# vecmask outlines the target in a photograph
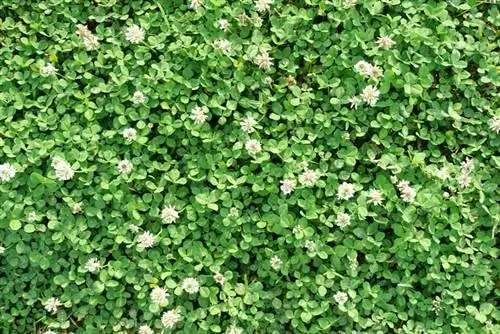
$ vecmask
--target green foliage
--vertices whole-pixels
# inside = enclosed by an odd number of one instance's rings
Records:
[[[487,1],[367,0],[275,0],[266,10],[266,1],[204,0],[194,9],[189,1],[118,0],[5,0],[0,5],[0,247],[0,324],[6,333],[137,333],[144,324],[156,332],[200,333],[499,333],[499,278],[496,241],[500,212],[498,72],[498,6]],[[167,303],[155,303],[150,293],[159,286],[169,294]],[[191,295],[184,279],[194,277],[200,285]],[[166,317],[181,317],[168,329]],[[51,309],[50,297],[61,301]]]

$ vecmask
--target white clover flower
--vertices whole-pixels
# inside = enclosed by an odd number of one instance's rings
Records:
[[[304,228],[300,225],[295,226],[292,230],[292,232],[294,235],[298,233],[302,233],[304,232]]]
[[[469,175],[465,173],[461,173],[458,177],[458,182],[461,188],[465,188],[470,186],[471,180],[471,179]]]
[[[60,181],[65,181],[69,180],[73,178],[75,173],[73,169],[69,163],[65,160],[59,157],[54,157],[52,163],[53,168],[54,166],[56,178]]]
[[[133,165],[129,160],[125,159],[123,160],[122,160],[118,163],[117,168],[118,171],[123,174],[129,174],[131,173],[133,169]]]
[[[392,47],[395,43],[389,36],[381,36],[377,39],[376,43],[378,46],[384,49],[388,49]]]
[[[173,223],[179,218],[179,214],[175,207],[170,205],[164,207],[161,213],[161,219],[162,219],[164,223],[169,224]]]
[[[294,179],[285,179],[279,182],[281,183],[280,190],[284,193],[282,194],[287,195],[293,192],[297,184],[296,180]]]
[[[0,246],[0,255],[5,253],[6,248],[2,246]]]
[[[490,124],[489,128],[494,132],[497,134],[499,134],[500,130],[500,116],[495,116],[490,120]]]
[[[165,305],[168,301],[169,295],[166,291],[166,290],[160,287],[156,287],[151,291],[150,296],[150,297],[153,303],[160,305]]]
[[[228,54],[231,53],[232,49],[232,44],[229,40],[225,39],[221,39],[214,41],[213,45],[214,47],[215,48],[221,50],[224,54]]]
[[[145,30],[137,25],[134,24],[126,29],[125,34],[126,40],[133,44],[137,44],[142,42],[144,40],[145,36]]]
[[[414,188],[408,186],[408,187],[403,188],[401,191],[401,196],[403,200],[404,201],[410,203],[414,202],[416,196],[416,192]]]
[[[228,327],[226,334],[241,334],[243,333],[243,329],[239,327],[237,327],[234,325],[232,325],[229,329]]]
[[[126,140],[126,141],[130,143],[131,142],[136,140],[137,138],[137,130],[136,130],[133,128],[128,128],[123,131],[123,136]]]
[[[57,312],[59,306],[62,306],[62,304],[58,298],[50,297],[52,298],[47,299],[44,304],[44,307],[46,311],[51,313],[54,314]]]
[[[251,139],[246,142],[245,147],[249,154],[253,155],[258,153],[261,152],[262,148],[260,143],[258,140],[254,139]]]
[[[99,259],[95,258],[91,258],[86,262],[85,267],[86,271],[91,272],[89,273],[94,273],[99,271],[101,267],[101,263],[100,263]]]
[[[473,167],[474,167],[474,160],[467,157],[465,161],[461,162],[461,173],[466,174],[467,174],[471,172]]]
[[[363,60],[359,61],[354,65],[354,70],[358,73],[362,75],[371,76],[373,67],[371,64]]]
[[[228,217],[232,217],[232,218],[240,216],[239,215],[239,210],[237,208],[233,207],[229,210]]]
[[[221,275],[223,274],[216,272],[218,273],[215,273],[213,277],[216,283],[221,284],[219,285],[223,285],[224,284],[226,279],[225,279],[224,275]]]
[[[305,248],[307,248],[307,251],[312,252],[314,252],[316,249],[316,244],[313,242],[315,241],[307,240],[305,242]]]
[[[256,120],[251,116],[248,116],[240,122],[241,130],[247,133],[251,133],[255,131],[254,127],[258,124]]]
[[[276,254],[275,256],[270,259],[270,263],[271,267],[275,270],[279,270],[283,262],[282,261]]]
[[[340,185],[339,186],[337,195],[339,199],[342,199],[347,200],[353,197],[355,192],[354,185],[350,183],[344,182]]]
[[[41,68],[40,73],[41,75],[46,77],[48,76],[55,75],[58,71],[50,62],[43,67]]]
[[[13,166],[7,163],[0,165],[0,181],[4,182],[8,182],[13,179],[16,173],[16,172]]]
[[[268,71],[271,67],[273,64],[273,58],[270,57],[268,52],[266,51],[262,51],[255,59],[256,64],[260,67],[259,68],[263,69],[266,71]]]
[[[32,222],[36,221],[37,217],[36,212],[31,212],[27,214],[26,219],[28,222]]]
[[[154,334],[154,331],[147,325],[142,325],[138,330],[138,334]]]
[[[450,172],[449,171],[446,167],[442,167],[436,171],[436,176],[442,180],[444,180],[443,181],[451,178]]]
[[[163,313],[162,318],[161,316],[161,321],[163,325],[166,329],[170,329],[174,327],[180,320],[181,319],[180,312],[178,309],[174,309],[176,310],[171,310],[167,312]]]
[[[357,0],[344,0],[343,3],[344,8],[349,8],[353,7],[357,4]]]
[[[190,294],[194,294],[198,292],[200,288],[199,282],[198,282],[196,278],[190,277],[184,279],[182,285],[182,289],[186,292]]]
[[[219,29],[224,30],[222,31],[227,31],[227,30],[229,26],[229,24],[228,20],[224,19],[220,19],[218,23],[219,23]]]
[[[130,224],[129,227],[130,231],[133,233],[138,233],[140,230],[139,226],[138,226],[134,224]]]
[[[201,107],[197,106],[191,110],[191,116],[190,116],[193,120],[195,124],[199,125],[204,123],[208,118],[208,115],[209,111],[207,107]]]
[[[374,205],[382,205],[383,199],[381,192],[375,189],[373,189],[368,193],[369,200],[368,202]]]
[[[89,27],[79,24],[75,27],[77,27],[77,31],[76,33],[79,37],[83,39],[85,37],[87,37],[93,34],[91,32],[88,28]]]
[[[269,76],[268,76],[264,79],[267,84],[270,85],[274,82],[273,78],[272,78]]]
[[[144,95],[141,91],[135,91],[132,97],[132,99],[133,103],[137,104],[141,104],[145,102],[146,99]]]
[[[447,199],[451,196],[450,195],[449,193],[445,191],[444,193],[443,191],[443,198]]]
[[[82,212],[83,210],[83,204],[82,202],[78,202],[76,203],[72,206],[72,210],[71,208],[73,214],[77,214]]]
[[[191,0],[189,7],[191,9],[197,10],[204,2],[204,0]]]
[[[97,36],[90,34],[91,35],[82,38],[82,41],[86,49],[89,51],[97,49],[99,45],[99,42]]]
[[[254,4],[257,11],[262,12],[269,10],[270,7],[273,2],[272,0],[254,0]]]
[[[309,169],[306,168],[300,176],[299,174],[299,181],[303,186],[310,187],[314,186],[317,181],[318,181],[320,176],[319,173],[313,170]]]
[[[353,109],[351,108],[357,109],[359,105],[362,101],[359,96],[354,96],[350,98],[349,98],[348,102],[350,103],[350,108]]]
[[[377,103],[378,100],[380,95],[380,91],[374,86],[372,85],[368,85],[368,86],[364,88],[361,95],[363,99],[363,101],[367,103],[368,105],[373,106]]]
[[[333,297],[336,302],[340,305],[344,305],[348,300],[348,296],[347,293],[339,291]]]
[[[343,229],[351,224],[350,219],[350,215],[346,213],[339,213],[337,216],[336,222],[337,226],[338,226]]]
[[[409,187],[409,181],[403,180],[402,180],[398,182],[397,187],[400,191],[404,191],[402,190],[406,188]]]
[[[391,175],[390,178],[391,182],[394,184],[398,182],[398,179],[396,175]]]
[[[372,66],[370,77],[373,79],[377,79],[382,76],[383,76],[383,69],[380,67],[376,65]]]
[[[138,237],[138,243],[139,247],[144,248],[152,248],[155,242],[155,235],[148,231],[146,231]]]

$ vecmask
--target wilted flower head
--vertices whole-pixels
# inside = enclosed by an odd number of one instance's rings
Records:
[[[154,331],[147,325],[142,325],[138,330],[138,334],[154,334]]]
[[[256,11],[262,12],[268,10],[273,2],[272,0],[254,0],[255,8],[258,10]]]
[[[266,71],[270,69],[273,64],[273,58],[270,57],[268,52],[267,51],[263,51],[256,57],[255,61],[259,67],[260,68],[266,70]]]
[[[143,28],[138,26],[134,24],[126,29],[125,34],[126,40],[134,44],[136,44],[140,43],[144,40],[145,36],[145,32]]]
[[[239,25],[243,25],[249,22],[250,21],[250,17],[244,13],[242,13],[238,15],[237,18]]]
[[[257,125],[257,121],[251,116],[248,116],[240,122],[241,130],[247,133],[251,133],[255,131],[254,127]]]
[[[140,91],[135,91],[132,97],[132,101],[136,104],[141,104],[145,102],[145,98],[144,94]]]
[[[299,182],[303,185],[307,187],[311,187],[315,185],[315,184],[318,180],[320,176],[318,172],[315,171],[307,168],[303,171],[303,172],[299,177]]]
[[[7,163],[0,165],[0,180],[3,182],[7,182],[13,179],[16,173],[16,172],[13,166]]]
[[[57,311],[59,306],[63,305],[62,304],[58,298],[51,297],[45,301],[44,306],[45,310],[53,314],[55,314]]]
[[[295,179],[285,179],[279,182],[281,183],[280,189],[283,193],[285,195],[292,193],[295,188],[297,183]]]
[[[171,310],[164,313],[163,314],[161,318],[161,321],[163,325],[166,329],[170,329],[174,327],[179,320],[181,319],[180,312],[178,309],[174,309],[176,310]]]
[[[373,106],[376,104],[379,98],[380,92],[376,87],[372,85],[368,85],[368,86],[364,88],[361,95],[363,99],[368,105]]]
[[[340,185],[339,184],[338,193],[338,198],[341,199],[347,200],[353,197],[355,192],[354,185],[350,183],[344,182]]]
[[[86,270],[91,273],[94,273],[99,271],[101,267],[101,263],[100,263],[99,259],[95,258],[91,258],[86,262],[85,267]]]
[[[42,67],[40,71],[40,72],[42,76],[47,76],[54,75],[56,74],[58,70],[50,63],[49,63]]]
[[[382,205],[383,199],[381,192],[375,189],[372,189],[369,193],[368,195],[369,199],[369,203],[373,204],[374,205]]]
[[[209,111],[207,107],[201,107],[197,106],[191,110],[191,117],[193,120],[195,124],[199,125],[204,123],[208,118],[208,113]]]
[[[336,302],[340,305],[344,305],[348,300],[348,296],[347,293],[339,291],[333,297]]]
[[[188,293],[191,294],[197,293],[199,291],[200,287],[199,283],[196,278],[190,277],[183,279],[182,288],[183,290]]]
[[[376,43],[378,46],[384,49],[388,49],[392,47],[393,43],[394,44],[396,43],[388,36],[381,36],[377,39]]]
[[[148,231],[146,231],[138,237],[138,243],[139,247],[144,248],[149,248],[153,247],[155,240],[155,235]]]
[[[151,291],[150,295],[152,302],[159,305],[163,305],[167,303],[169,295],[166,291],[166,290],[160,287],[156,287]]]
[[[499,134],[500,132],[500,116],[495,116],[490,120],[490,124],[489,128],[494,132],[497,134]]]
[[[164,223],[169,224],[173,223],[179,218],[179,214],[175,207],[171,205],[164,207],[161,213],[161,219],[162,219]]]
[[[255,139],[251,139],[246,142],[245,147],[249,154],[251,154],[251,155],[259,153],[262,149],[261,145],[259,141]]]
[[[136,140],[137,138],[137,130],[136,130],[133,128],[128,128],[123,131],[123,136],[126,140],[126,141],[130,143],[131,142]]]
[[[350,225],[350,215],[346,213],[339,213],[337,216],[336,223],[340,228],[344,228]]]
[[[271,267],[275,270],[279,270],[282,264],[282,260],[276,255],[270,259],[270,263]]]

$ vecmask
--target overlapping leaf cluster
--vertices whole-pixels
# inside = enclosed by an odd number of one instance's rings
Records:
[[[10,333],[147,333],[156,332],[195,333],[499,333],[497,248],[495,244],[499,218],[499,189],[498,35],[499,9],[492,1],[358,0],[227,1],[9,0],[0,3],[0,247],[0,324]],[[368,85],[379,91],[377,103],[355,103]],[[383,70],[380,76],[367,76],[354,69],[363,60]],[[144,39],[135,44],[126,31],[134,25],[144,30]],[[167,303],[155,303],[153,289],[169,293]],[[383,49],[377,41],[387,35],[395,44]],[[200,289],[185,286],[188,278],[195,278]],[[258,123],[249,127],[241,126],[250,118]]]

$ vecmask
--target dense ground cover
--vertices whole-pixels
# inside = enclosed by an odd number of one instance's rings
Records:
[[[499,171],[498,38],[499,10],[494,1],[306,0],[190,0],[148,1],[138,0],[3,0],[0,7],[0,322],[5,333],[229,333],[499,333],[499,275],[495,240],[500,216]]]

